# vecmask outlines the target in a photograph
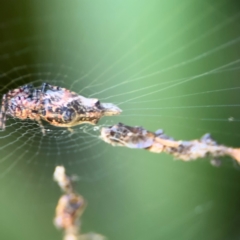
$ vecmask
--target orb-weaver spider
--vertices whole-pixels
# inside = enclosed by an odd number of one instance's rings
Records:
[[[43,133],[46,133],[40,120],[44,120],[55,126],[71,128],[72,127],[84,123],[96,124],[102,116],[110,116],[120,114],[121,110],[116,106],[110,103],[100,103],[98,99],[86,98],[65,88],[51,85],[47,83],[43,83],[40,87],[35,88],[30,84],[14,89],[3,95],[0,116],[0,128],[5,130],[6,117],[7,115],[24,120],[25,119],[31,119],[37,121],[41,128]]]

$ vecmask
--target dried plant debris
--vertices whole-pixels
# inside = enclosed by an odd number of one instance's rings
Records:
[[[233,148],[220,145],[215,141],[211,138],[210,134],[205,134],[202,138],[194,140],[189,141],[185,141],[181,140],[177,141],[170,137],[164,134],[163,130],[158,130],[155,132],[151,132],[141,127],[132,127],[119,123],[109,127],[103,127],[101,130],[101,138],[106,142],[114,146],[122,146],[130,148],[145,149],[151,152],[159,153],[164,152],[173,155],[176,159],[180,159],[184,161],[188,161],[193,160],[200,158],[204,158],[209,157],[216,159],[223,156],[229,156],[233,158],[240,163],[240,149]],[[219,165],[219,162],[214,161],[214,164]]]
[[[79,239],[77,240],[105,240],[107,239],[103,236],[99,234],[93,233],[87,233],[89,234],[84,234],[80,235]],[[65,239],[68,240],[72,240],[70,239]]]
[[[82,196],[75,193],[64,194],[59,200],[58,203],[56,210],[56,214],[54,222],[56,227],[60,229],[64,229],[65,231],[77,233],[79,230],[80,223],[79,219],[83,213],[86,206],[85,200]]]
[[[64,240],[107,240],[104,236],[98,234],[92,233],[84,234],[80,234],[81,228],[81,223],[80,219],[87,205],[85,200],[82,196],[75,192],[73,186],[72,182],[72,178],[66,175],[64,166],[56,166],[53,177],[58,184],[61,189],[64,193],[60,198],[57,205],[55,212],[54,225],[59,229],[64,229]]]
[[[66,169],[62,166],[57,166],[55,169],[53,177],[56,182],[57,182],[59,186],[62,190],[62,191],[66,193],[70,193],[73,192],[73,188],[71,179],[70,177],[66,175],[65,170]]]
[[[0,113],[0,128],[5,130],[5,126],[7,115],[16,118],[24,120],[25,119],[31,119],[38,122],[42,130],[43,134],[45,134],[44,128],[41,122],[42,120],[46,121],[52,125],[59,127],[65,127],[69,128],[83,123],[96,124],[102,116],[108,116],[117,115],[121,113],[121,111],[118,107],[110,103],[100,103],[99,99],[86,98],[65,88],[54,86],[43,82],[42,86],[36,88],[29,84],[12,90],[3,95]]]

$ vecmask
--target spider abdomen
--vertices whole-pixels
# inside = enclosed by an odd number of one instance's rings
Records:
[[[6,115],[21,119],[23,120],[29,118],[38,122],[42,130],[43,134],[46,134],[43,126],[40,120],[44,120],[55,126],[69,128],[84,123],[96,124],[102,116],[109,116],[121,114],[121,110],[116,106],[114,104],[106,103],[101,104],[98,99],[90,98],[86,98],[78,94],[67,89],[45,83],[43,83],[41,87],[35,88],[31,85],[27,85],[14,89],[3,95],[0,113],[0,129],[5,129]]]

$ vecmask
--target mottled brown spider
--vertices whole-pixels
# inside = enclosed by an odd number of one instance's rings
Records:
[[[96,124],[102,116],[109,116],[121,114],[121,110],[116,106],[110,103],[100,103],[98,99],[86,98],[65,88],[62,88],[58,86],[54,86],[44,82],[41,86],[36,88],[29,84],[9,91],[8,93],[3,95],[0,116],[0,128],[5,130],[5,124],[7,115],[24,120],[25,119],[31,119],[37,121],[41,128],[43,133],[45,133],[41,120],[44,120],[55,126],[71,128],[72,127],[83,123]]]

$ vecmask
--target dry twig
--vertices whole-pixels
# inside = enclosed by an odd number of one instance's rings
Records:
[[[199,158],[212,157],[219,157],[227,155],[233,158],[240,163],[240,149],[233,148],[218,144],[211,138],[210,134],[206,134],[200,139],[193,140],[189,141],[185,141],[181,140],[177,141],[170,137],[164,134],[163,130],[157,130],[156,133],[148,131],[141,127],[133,127],[127,126],[121,123],[108,127],[103,127],[101,130],[101,138],[106,142],[114,146],[122,146],[130,148],[145,149],[151,152],[159,153],[164,152],[172,155],[176,158],[186,161],[194,160]]]
[[[81,224],[80,219],[86,207],[86,202],[82,196],[75,192],[72,185],[72,181],[70,177],[66,175],[64,166],[56,166],[54,174],[54,179],[58,184],[64,193],[60,198],[57,205],[55,213],[54,223],[57,228],[64,230],[64,240],[103,240],[106,238],[101,235],[93,233],[84,234],[80,234],[80,228]]]

